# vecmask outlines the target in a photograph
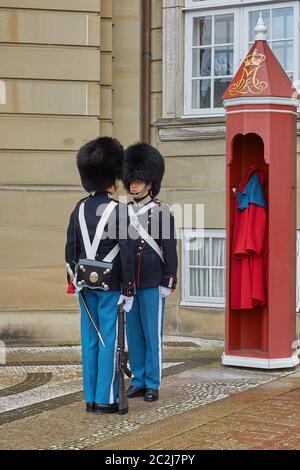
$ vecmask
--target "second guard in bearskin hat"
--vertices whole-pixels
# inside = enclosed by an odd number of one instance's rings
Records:
[[[77,154],[77,164],[83,187],[90,195],[77,203],[71,215],[67,233],[65,256],[70,277],[76,276],[69,285],[69,291],[76,285],[81,311],[81,324],[83,388],[87,412],[112,413],[118,411],[117,395],[118,391],[118,380],[115,364],[116,360],[118,304],[124,302],[124,310],[128,312],[132,307],[134,291],[134,266],[130,243],[126,230],[129,224],[127,204],[121,204],[111,197],[116,190],[116,180],[120,178],[124,151],[122,146],[117,140],[110,137],[99,137],[82,146]]]
[[[177,258],[174,218],[168,206],[156,198],[160,190],[161,183],[164,173],[164,159],[157,149],[148,144],[138,143],[126,148],[123,165],[123,182],[126,189],[133,197],[133,201],[129,203],[130,231],[135,261],[135,271],[136,293],[132,309],[127,318],[127,335],[129,360],[133,374],[130,387],[127,391],[128,398],[143,396],[146,401],[157,401],[161,383],[162,363],[162,340],[165,297],[172,293],[176,286]]]

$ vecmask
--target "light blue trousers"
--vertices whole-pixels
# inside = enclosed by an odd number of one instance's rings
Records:
[[[84,397],[87,402],[95,402],[99,404],[109,404],[117,402],[118,378],[116,374],[115,365],[117,345],[117,326],[118,310],[117,303],[120,295],[120,291],[107,291],[84,289],[83,294],[92,316],[99,330],[105,344],[104,348],[91,322],[79,297],[79,301],[81,310],[81,330],[82,352],[83,386]]]
[[[128,349],[130,366],[134,376],[130,383],[137,388],[146,388],[159,389],[161,384],[162,364],[162,345],[163,325],[164,309],[165,299],[160,298],[158,286],[153,288],[137,288],[132,309],[127,315],[126,322]]]

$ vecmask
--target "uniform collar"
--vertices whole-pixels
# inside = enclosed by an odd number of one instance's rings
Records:
[[[140,208],[148,204],[152,201],[152,199],[150,195],[147,195],[147,196],[139,201],[134,200],[133,203],[133,204],[136,208]]]
[[[112,198],[112,194],[110,192],[106,191],[97,191],[93,193],[92,192],[92,197],[94,196],[98,197],[96,196],[102,196],[106,197],[110,199]]]

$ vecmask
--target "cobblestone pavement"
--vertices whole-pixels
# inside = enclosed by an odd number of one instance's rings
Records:
[[[147,403],[141,398],[129,400],[130,412],[122,417],[116,414],[99,416],[85,413],[81,382],[80,347],[12,347],[6,349],[6,364],[0,367],[0,449],[161,449],[165,450],[180,449],[277,449],[300,449],[300,370],[264,371],[225,367],[220,364],[223,342],[180,337],[164,336],[163,384],[158,402]]]

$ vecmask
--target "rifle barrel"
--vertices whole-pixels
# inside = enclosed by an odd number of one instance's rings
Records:
[[[119,414],[124,414],[128,412],[128,400],[125,388],[125,383],[124,372],[127,367],[127,363],[125,349],[125,317],[124,313],[123,304],[120,304],[118,311],[118,335],[117,358],[116,362],[117,366],[117,372],[119,380],[118,387],[118,396]]]

